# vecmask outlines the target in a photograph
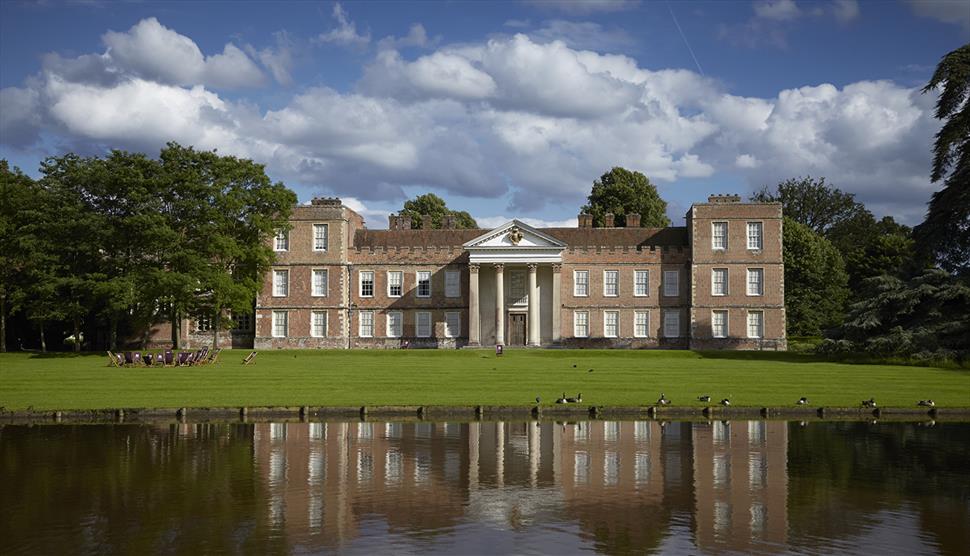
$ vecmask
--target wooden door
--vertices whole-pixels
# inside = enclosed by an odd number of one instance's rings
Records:
[[[508,328],[508,345],[517,346],[524,346],[526,343],[526,315],[521,313],[513,313],[508,316],[509,323]]]

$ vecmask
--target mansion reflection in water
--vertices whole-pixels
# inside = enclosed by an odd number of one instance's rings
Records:
[[[435,535],[470,521],[504,529],[521,529],[533,522],[561,521],[578,525],[580,537],[602,551],[657,548],[672,527],[683,527],[696,547],[705,551],[781,552],[786,548],[788,526],[787,423],[766,421],[697,423],[645,421],[627,422],[594,421],[570,423],[535,422],[409,423],[264,423],[252,425],[253,462],[268,525],[293,544],[311,548],[342,546],[362,535],[362,527],[382,527],[391,532]],[[204,426],[182,425],[180,435],[194,435]]]

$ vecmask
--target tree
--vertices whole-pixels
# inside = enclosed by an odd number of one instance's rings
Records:
[[[785,302],[788,334],[792,336],[815,336],[841,323],[845,303],[848,293],[847,283],[848,279],[842,257],[832,244],[806,225],[787,217],[784,221],[783,241],[785,246],[783,256],[785,267]]]
[[[946,121],[936,136],[931,180],[935,183],[944,180],[944,187],[932,195],[925,221],[915,229],[920,251],[927,253],[945,269],[963,276],[970,276],[970,43],[949,53],[942,58],[923,93],[940,91],[936,107],[935,118]]]
[[[637,213],[641,215],[640,227],[665,227],[670,225],[670,221],[666,214],[667,204],[659,195],[656,188],[644,174],[619,167],[614,167],[594,182],[586,204],[581,209],[582,213],[592,214],[595,226],[604,226],[606,213],[614,213],[616,225],[626,225],[625,215],[629,213]]]
[[[423,224],[423,215],[430,215],[432,223],[431,227],[437,229],[444,227],[445,217],[451,215],[454,219],[455,228],[468,229],[478,229],[478,224],[467,211],[457,211],[449,209],[443,199],[432,193],[427,193],[406,201],[399,215],[411,217],[411,228],[421,228]]]
[[[897,223],[890,215],[877,222],[869,211],[865,210],[850,219],[844,220],[830,229],[826,237],[842,255],[846,268],[853,300],[857,300],[864,292],[862,287],[866,279],[882,275],[905,277],[912,275],[917,269],[915,246],[910,227]]]
[[[7,160],[0,160],[0,352],[6,352],[7,317],[22,309],[28,299],[27,294],[35,269],[40,262],[41,254],[37,252],[37,241],[30,231],[37,188],[36,183],[17,168],[10,170]]]
[[[846,193],[826,183],[824,177],[817,179],[808,176],[803,178],[789,179],[777,185],[776,192],[771,192],[767,186],[750,198],[757,202],[782,202],[784,215],[811,228],[815,232],[824,236],[834,227],[868,212],[862,203],[855,201],[853,194]]]

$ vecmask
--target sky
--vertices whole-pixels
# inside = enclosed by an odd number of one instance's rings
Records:
[[[970,41],[970,0],[931,1],[779,0],[695,2],[616,0],[466,2],[201,2],[5,1],[0,2],[0,156],[36,178],[41,159],[70,152],[94,156],[118,149],[156,154],[169,141],[256,160],[306,202],[317,196],[339,196],[377,229],[409,198],[431,191],[445,198],[451,208],[469,211],[482,226],[496,226],[514,217],[534,225],[573,225],[595,179],[615,165],[643,172],[660,191],[674,225],[683,225],[686,209],[713,193],[749,194],[789,178],[817,176],[862,200],[877,216],[890,215],[911,226],[922,221],[930,194],[942,185],[929,182],[936,94],[922,92],[940,57]]]

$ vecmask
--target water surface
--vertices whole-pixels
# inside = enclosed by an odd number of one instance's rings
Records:
[[[970,423],[879,423],[748,421],[715,422],[593,421],[572,423],[534,422],[429,423],[359,422],[145,425],[0,426],[0,554],[296,553],[514,553],[869,554],[967,554],[970,533]]]

